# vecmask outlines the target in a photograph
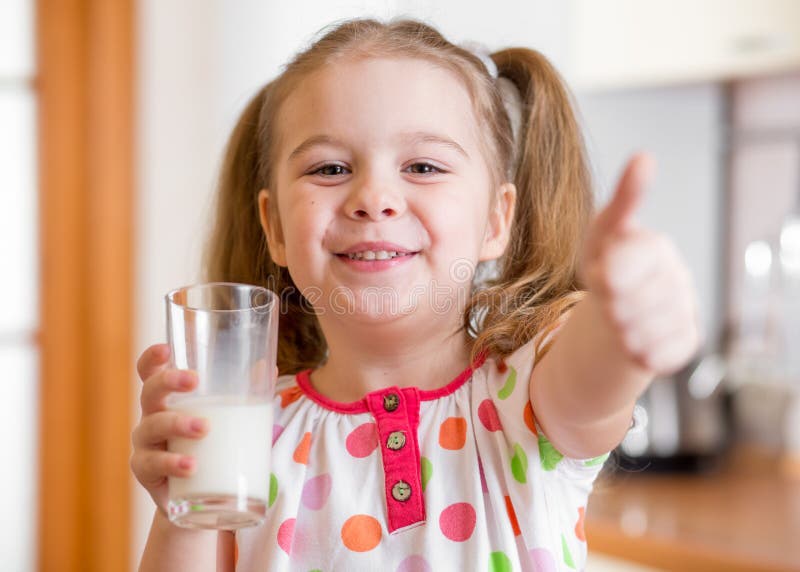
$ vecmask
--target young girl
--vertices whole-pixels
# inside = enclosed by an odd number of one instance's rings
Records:
[[[140,356],[142,420],[134,432],[133,472],[158,505],[140,569],[279,571],[539,571],[583,569],[587,550],[583,525],[589,492],[606,456],[629,430],[634,402],[655,375],[673,372],[685,363],[700,346],[693,291],[686,267],[668,240],[637,225],[633,215],[653,165],[646,155],[633,158],[608,206],[590,221],[592,189],[584,147],[565,86],[545,58],[534,50],[513,47],[484,57],[449,42],[431,27],[415,21],[352,20],[337,26],[298,56],[248,104],[230,139],[220,183],[216,224],[208,250],[206,279],[268,285],[282,296],[271,490],[264,524],[233,533],[180,529],[165,517],[168,476],[186,477],[194,470],[193,459],[165,452],[166,439],[181,436],[201,439],[212,427],[164,408],[168,393],[190,390],[196,382],[190,373],[167,369],[168,346],[153,345]]]

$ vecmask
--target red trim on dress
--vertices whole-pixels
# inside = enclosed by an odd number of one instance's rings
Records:
[[[296,382],[306,396],[313,401],[325,408],[340,413],[365,413],[369,411],[367,401],[370,395],[374,394],[383,393],[383,389],[369,393],[362,399],[351,402],[341,402],[328,398],[317,391],[310,382],[310,375],[313,369],[307,369],[295,374]],[[487,352],[482,352],[475,361],[451,381],[444,386],[433,390],[421,390],[414,386],[410,387],[418,390],[420,401],[428,401],[440,398],[451,394],[461,387],[471,376],[474,371],[483,365],[487,356]]]

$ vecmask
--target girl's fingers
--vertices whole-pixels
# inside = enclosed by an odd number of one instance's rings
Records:
[[[133,455],[131,459],[131,468],[134,474],[144,487],[149,488],[162,484],[167,476],[182,477],[187,477],[194,473],[196,466],[196,460],[192,457],[164,451],[144,450]]]
[[[684,284],[682,276],[670,267],[661,267],[654,270],[651,274],[644,277],[642,283],[628,295],[615,296],[608,302],[610,317],[618,327],[627,327],[639,322],[657,318],[663,315],[671,316],[675,319],[688,320],[691,316],[691,304],[689,296],[690,286]]]
[[[684,366],[695,354],[699,346],[699,340],[696,334],[688,333],[684,333],[679,335],[671,335],[659,343],[654,345],[652,351],[646,355],[642,356],[642,359],[651,370],[658,372],[659,375],[670,375],[674,373]]]
[[[671,374],[687,363],[699,347],[699,331],[694,327],[687,326],[687,320],[665,320],[660,322],[656,321],[635,332],[626,333],[624,343],[626,350],[635,360],[661,375]]]
[[[142,417],[146,416],[157,411],[162,411],[166,409],[166,398],[170,393],[191,391],[196,386],[197,380],[195,373],[189,370],[163,369],[144,381],[141,394]]]
[[[143,351],[137,362],[137,369],[140,379],[144,381],[151,377],[161,369],[168,361],[170,353],[170,349],[169,344],[154,344]]]
[[[676,337],[685,336],[688,330],[685,319],[675,317],[662,312],[657,315],[625,329],[623,336],[626,348],[633,353],[651,352],[656,350],[659,344],[667,342]]]
[[[606,241],[612,238],[616,235],[638,227],[634,216],[640,205],[645,191],[654,173],[655,163],[653,157],[646,153],[639,153],[630,159],[626,166],[612,197],[608,204],[598,212],[591,224],[582,250],[587,260],[598,256]]]
[[[638,282],[649,273],[653,272],[657,266],[653,252],[652,238],[642,236],[638,236],[610,243],[596,259],[590,263],[587,269],[588,288],[600,295],[607,298],[622,295],[631,290],[631,285]]]
[[[662,235],[643,230],[634,238],[622,241],[607,251],[603,262],[607,276],[605,282],[611,292],[622,295],[634,292],[638,289],[648,276],[665,268],[672,267],[674,262],[676,252],[670,241]]]
[[[596,222],[596,229],[600,239],[602,235],[625,229],[639,207],[646,187],[649,183],[655,166],[654,160],[649,154],[641,153],[631,158],[628,162],[621,178],[609,203],[599,213]]]
[[[160,411],[144,417],[133,433],[132,440],[135,449],[144,448],[152,448],[163,444],[169,439],[178,437],[193,438],[201,438],[208,432],[208,422],[202,418],[197,418],[171,411]]]

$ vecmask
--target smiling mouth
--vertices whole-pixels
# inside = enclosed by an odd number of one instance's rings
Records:
[[[378,260],[390,260],[396,258],[417,254],[417,252],[407,251],[368,250],[350,253],[337,253],[336,255],[340,257],[347,258],[351,260],[371,261]]]

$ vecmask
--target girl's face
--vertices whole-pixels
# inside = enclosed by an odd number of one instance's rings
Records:
[[[511,183],[492,190],[489,171],[477,140],[481,135],[468,92],[455,75],[422,60],[374,58],[336,62],[303,79],[282,105],[276,133],[278,143],[273,164],[277,188],[259,195],[261,217],[274,261],[287,266],[294,281],[318,312],[323,325],[328,316],[368,322],[386,322],[410,315],[417,319],[461,311],[468,300],[472,273],[478,261],[498,258],[506,247],[516,191]],[[268,200],[276,200],[280,229],[272,228],[267,216]]]

